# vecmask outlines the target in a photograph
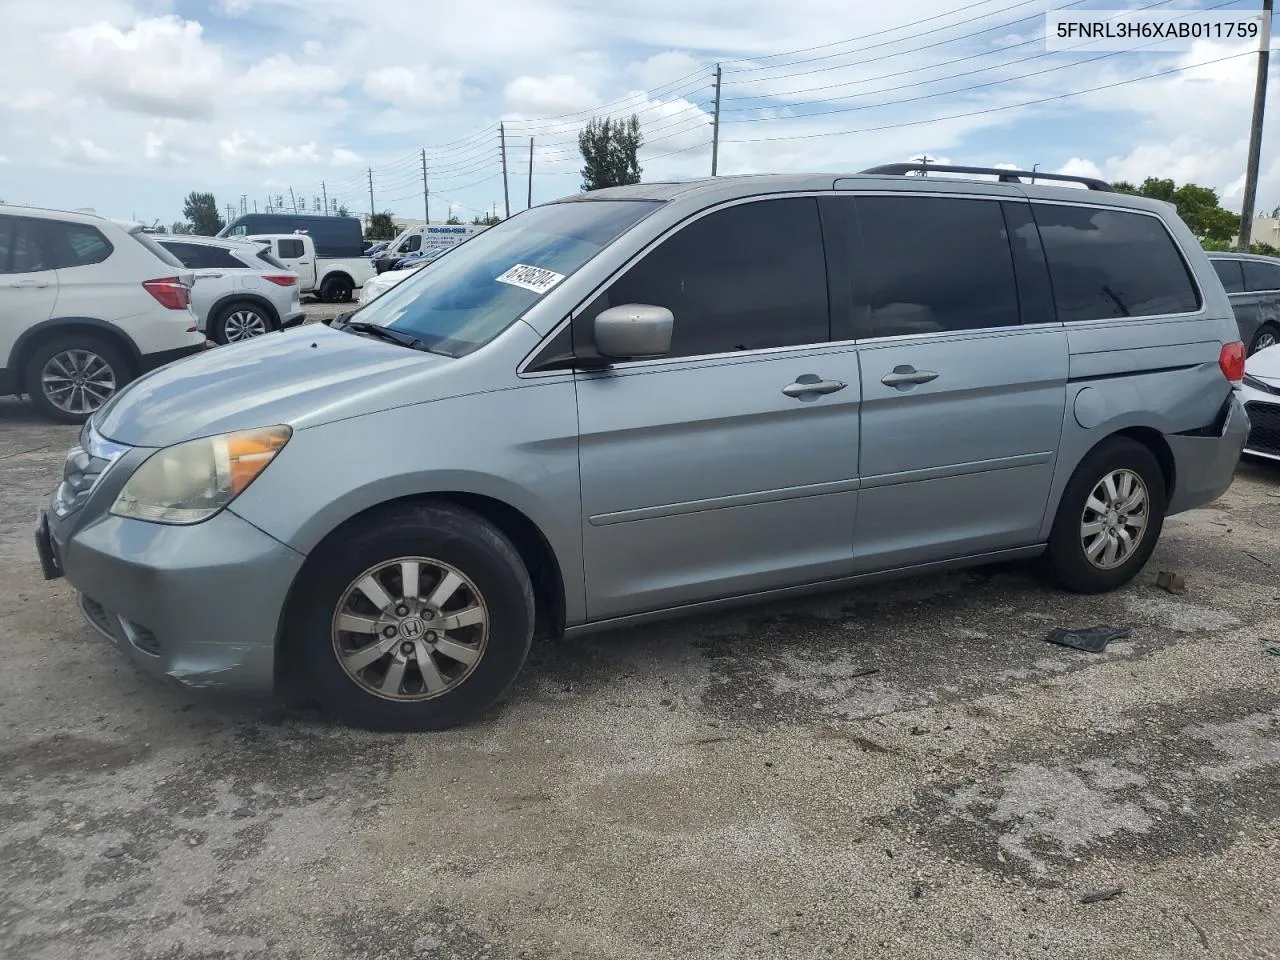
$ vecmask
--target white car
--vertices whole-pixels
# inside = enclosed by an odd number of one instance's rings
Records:
[[[1273,460],[1280,460],[1280,344],[1260,350],[1247,358],[1241,393],[1250,422],[1250,432],[1243,453]]]
[[[267,245],[276,259],[299,276],[301,293],[314,295],[323,301],[334,303],[351,301],[353,292],[375,276],[376,272],[370,261],[363,256],[349,257],[324,257],[318,255],[314,240],[306,234],[264,234],[248,236],[249,240],[259,241]]]
[[[144,372],[205,348],[206,340],[190,307],[192,273],[137,225],[124,224],[95,215],[7,205],[0,207],[0,393],[27,394],[40,414],[63,423],[83,423],[121,387]]]
[[[302,323],[305,317],[300,300],[299,276],[288,269],[271,254],[266,244],[231,238],[222,239],[184,235],[155,236],[157,242],[194,271],[192,306],[206,335],[219,344],[237,342]]]
[[[424,260],[399,270],[386,271],[369,280],[363,285],[359,298],[359,303],[363,305],[383,294],[432,261]]]

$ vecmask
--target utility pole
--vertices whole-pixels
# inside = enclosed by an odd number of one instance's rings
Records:
[[[430,222],[429,209],[429,192],[427,168],[425,156],[425,147],[421,151],[422,170],[424,193],[424,212],[425,222],[428,226]]]
[[[369,188],[370,210],[370,227],[372,227],[372,223],[375,212],[374,197],[371,166],[367,171]]]
[[[256,199],[253,201],[254,213],[257,214],[258,212],[258,207]]]
[[[1035,174],[1038,168],[1038,162],[1033,164],[1032,169],[1032,176],[1031,183],[1034,184],[1035,182]]]
[[[292,208],[295,215],[298,214],[297,204],[296,199],[293,188],[290,185],[290,193]]]
[[[1263,0],[1262,5],[1263,22],[1259,37],[1259,50],[1251,124],[1251,130],[1239,236],[1236,249],[1247,252],[1250,246],[1260,160],[1261,140],[1264,116],[1266,91],[1269,67],[1269,50],[1273,1]]]
[[[913,161],[918,161],[922,164],[922,169],[920,172],[920,176],[927,177],[927,168],[931,160],[926,154],[922,154],[918,157],[912,158]]]
[[[717,63],[715,71],[715,82],[714,87],[715,93],[713,123],[713,135],[711,169],[711,177],[717,176],[718,164],[719,123],[721,99],[722,71],[721,65]]]
[[[534,137],[530,136],[529,153],[528,191],[527,209],[532,207],[532,195],[534,151]]]
[[[500,123],[500,139],[503,181],[504,181],[504,193],[505,213],[506,217],[510,218],[510,207],[507,170],[507,157],[505,143],[505,133],[504,124]]]
[[[324,205],[325,215],[330,215],[330,207],[327,196],[327,188],[325,182],[322,180],[322,194]]]

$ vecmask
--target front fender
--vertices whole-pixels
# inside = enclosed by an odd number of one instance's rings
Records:
[[[393,500],[436,493],[467,493],[493,498],[517,510],[538,527],[552,549],[565,577],[567,621],[580,621],[584,611],[576,395],[571,376],[536,381],[528,385],[394,409],[299,430],[269,468],[230,507],[235,513],[300,553],[308,554],[338,526],[371,508]]]

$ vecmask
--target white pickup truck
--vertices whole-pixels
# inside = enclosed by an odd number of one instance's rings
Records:
[[[310,293],[327,302],[345,302],[351,300],[354,292],[377,274],[370,261],[364,257],[325,258],[317,257],[313,239],[305,234],[254,234],[249,239],[270,245],[272,255],[298,276],[301,293]]]

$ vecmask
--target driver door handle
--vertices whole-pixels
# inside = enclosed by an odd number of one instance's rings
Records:
[[[8,287],[23,288],[46,288],[51,285],[48,281],[28,279],[20,279],[8,283]]]
[[[805,375],[794,382],[783,388],[782,392],[788,397],[801,398],[811,394],[830,394],[843,389],[848,385],[844,382],[836,380],[824,380],[812,375]]]

